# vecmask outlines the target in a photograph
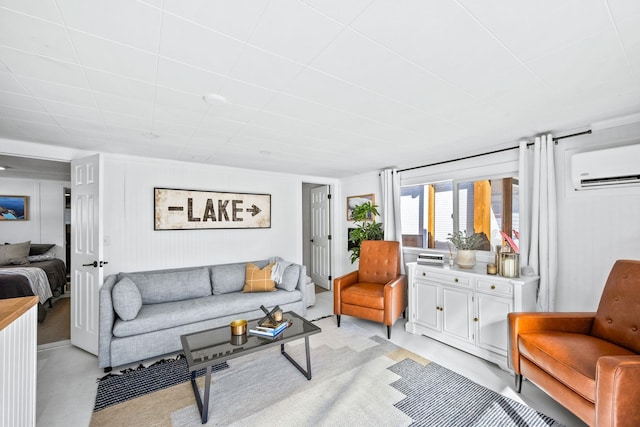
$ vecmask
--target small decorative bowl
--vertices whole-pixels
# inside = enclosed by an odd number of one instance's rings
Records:
[[[245,320],[235,320],[230,323],[231,333],[233,335],[237,336],[241,335],[245,335],[247,331],[247,321]]]

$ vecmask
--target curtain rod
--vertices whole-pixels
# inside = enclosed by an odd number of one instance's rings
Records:
[[[495,150],[488,152],[476,154],[449,160],[442,161],[424,165],[407,168],[398,170],[398,172],[408,171],[428,167],[459,161],[494,154],[511,150],[519,148],[519,146],[515,146],[506,148]],[[591,129],[581,132],[553,138],[555,145],[559,140],[592,133]],[[535,143],[527,143],[527,147],[532,145]]]

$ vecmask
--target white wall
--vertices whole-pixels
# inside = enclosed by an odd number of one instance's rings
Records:
[[[110,263],[105,266],[105,275],[125,271],[135,271],[264,259],[273,256],[279,256],[298,263],[302,262],[302,225],[301,214],[303,177],[269,172],[122,156],[104,155],[103,195],[104,205],[103,217],[105,246],[104,259]],[[154,187],[246,193],[262,193],[271,194],[271,229],[237,229],[154,231]]]
[[[556,167],[558,186],[559,275],[558,280],[557,311],[595,311],[609,272],[616,259],[640,259],[640,187],[630,187],[622,189],[605,189],[574,191],[571,184],[571,172],[570,163],[571,155],[578,152],[621,145],[640,144],[640,124],[635,124],[593,132],[593,134],[561,140],[556,147]]]
[[[66,256],[64,247],[65,241],[64,208],[64,188],[70,186],[69,182],[7,178],[0,178],[0,195],[10,195],[29,196],[28,207],[28,221],[0,221],[0,244],[9,243],[17,243],[29,240],[33,243],[54,243],[56,247],[56,256],[64,261]]]

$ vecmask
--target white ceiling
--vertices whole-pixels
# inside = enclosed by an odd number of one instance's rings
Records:
[[[562,131],[587,126],[591,122],[640,111],[640,0],[543,0],[520,2],[505,0],[383,0],[91,0],[0,0],[0,138],[37,142],[66,147],[330,177],[342,177],[389,166],[408,167],[510,145],[521,138],[548,131]],[[227,104],[210,106],[201,99],[208,92],[225,96]]]

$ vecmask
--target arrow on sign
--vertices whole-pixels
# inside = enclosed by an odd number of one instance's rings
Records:
[[[252,212],[252,217],[257,215],[257,214],[261,212],[261,210],[262,209],[258,208],[254,203],[251,208],[246,209],[246,212]]]

